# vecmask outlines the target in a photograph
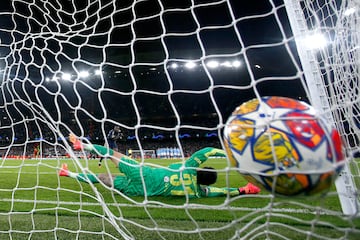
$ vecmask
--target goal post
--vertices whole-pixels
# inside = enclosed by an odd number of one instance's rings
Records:
[[[358,239],[360,232],[360,65],[360,5],[358,0],[132,0],[8,0],[0,3],[0,239],[169,239],[173,240],[224,239]],[[137,160],[139,166],[129,160],[128,164],[139,169],[140,177],[135,180],[146,194],[144,166],[166,169],[175,172],[184,170],[186,158],[203,147],[224,148],[223,132],[228,118],[236,107],[249,100],[269,96],[280,96],[304,101],[313,105],[322,117],[332,122],[342,137],[348,163],[328,193],[312,196],[284,197],[262,190],[260,194],[216,197],[190,198],[186,183],[195,179],[163,177],[163,186],[183,185],[182,197],[146,196],[130,196],[109,178],[114,175],[125,176],[113,163],[110,150],[105,153],[101,164],[86,149],[74,150],[69,138],[70,133],[76,134],[82,142],[102,146],[109,130],[118,125],[124,137],[117,144],[120,152]],[[231,163],[230,158],[212,157],[200,166],[213,166],[218,175],[214,187],[240,188],[248,182]],[[72,172],[71,177],[60,176],[66,167]]]
[[[323,5],[307,2],[303,2],[295,0],[284,0],[285,6],[289,17],[289,21],[293,32],[299,56],[304,73],[304,77],[307,85],[311,104],[327,119],[335,126],[343,131],[342,122],[337,122],[335,119],[341,120],[342,114],[351,114],[352,110],[359,111],[359,105],[357,101],[358,96],[354,95],[347,87],[345,88],[338,82],[347,81],[358,89],[360,81],[359,76],[359,66],[355,66],[357,60],[350,56],[354,54],[359,56],[359,46],[360,34],[357,21],[358,16],[355,14],[346,14],[346,11],[360,7],[353,2],[331,2],[327,5]],[[359,200],[356,192],[357,190],[354,180],[349,167],[349,163],[346,163],[341,173],[336,181],[336,186],[339,196],[342,208],[344,214],[351,215],[358,214],[359,208]],[[348,157],[352,164],[356,164],[351,149],[348,149]],[[360,125],[356,125],[350,124],[354,131],[358,133]],[[330,43],[324,42],[322,46],[316,47],[319,41],[323,40],[332,42]],[[335,94],[340,91],[346,96],[335,96]],[[343,138],[347,138],[346,132],[342,131]],[[323,55],[320,55],[319,48],[323,48]],[[313,42],[309,44],[307,39],[312,38]],[[322,8],[329,8],[327,12],[322,11]],[[323,18],[316,13],[324,14]],[[355,121],[359,121],[359,116],[357,116]],[[345,46],[347,46],[346,52],[343,51]],[[328,23],[331,18],[331,24]],[[350,66],[354,65],[354,69]],[[350,74],[351,78],[347,78]]]

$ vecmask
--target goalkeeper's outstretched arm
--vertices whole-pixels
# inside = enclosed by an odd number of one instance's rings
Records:
[[[126,157],[128,157],[127,156],[121,153],[100,145],[94,144],[88,144],[80,141],[75,135],[71,133],[69,136],[69,140],[73,145],[73,149],[76,150],[87,150],[93,153],[97,154],[101,156],[108,156],[115,165],[118,166],[121,158]]]
[[[207,147],[202,149],[201,149],[192,154],[188,160],[186,161],[185,166],[190,167],[197,167],[203,163],[211,157],[226,157],[224,150],[211,147]]]

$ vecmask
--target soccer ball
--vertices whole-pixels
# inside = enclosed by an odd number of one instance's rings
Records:
[[[251,100],[237,107],[227,121],[224,130],[224,139],[225,149],[232,165],[238,168],[240,173],[250,182],[278,195],[292,196],[299,195],[311,195],[329,190],[335,179],[342,168],[344,161],[343,149],[340,136],[337,130],[330,125],[325,119],[318,117],[313,107],[304,102],[284,97],[271,96]]]

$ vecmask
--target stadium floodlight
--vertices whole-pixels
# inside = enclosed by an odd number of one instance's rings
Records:
[[[89,76],[89,72],[87,71],[80,71],[79,73],[79,77],[83,78],[87,78]]]
[[[71,74],[67,73],[63,73],[65,74],[62,74],[62,79],[65,80],[70,80],[71,78]]]
[[[191,61],[185,63],[185,67],[189,69],[192,69],[196,67],[196,63],[195,63]]]
[[[178,68],[178,64],[177,63],[173,63],[169,66],[173,69],[177,69]]]
[[[210,68],[217,68],[219,66],[219,62],[214,60],[212,60],[208,62],[207,63],[206,65]]]
[[[45,80],[47,82],[53,81],[57,81],[59,78],[55,76],[51,77],[50,79],[50,77],[46,77]]]
[[[233,67],[233,66],[230,61],[226,61],[222,63],[219,65],[230,68]]]
[[[238,60],[234,60],[232,64],[233,67],[237,68],[241,66],[241,62]]]
[[[308,36],[303,39],[304,45],[309,49],[321,49],[326,46],[328,42],[323,34],[319,33],[315,33],[313,34]]]
[[[355,13],[356,12],[356,8],[354,7],[350,7],[352,8],[348,8],[348,9],[344,11],[344,16],[349,16]]]

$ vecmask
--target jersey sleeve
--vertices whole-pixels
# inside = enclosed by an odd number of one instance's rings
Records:
[[[216,187],[204,186],[202,189],[201,193],[202,197],[216,197],[225,196],[229,195],[231,197],[240,195],[239,189],[237,188],[220,188]]]
[[[216,157],[214,156],[222,157],[226,157],[225,152],[224,150],[210,147],[208,147],[197,151],[186,161],[185,166],[190,167],[197,167],[203,163],[210,157]]]

